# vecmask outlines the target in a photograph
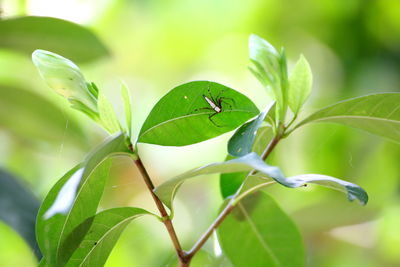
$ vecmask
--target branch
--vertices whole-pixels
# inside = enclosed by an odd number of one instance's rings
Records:
[[[139,156],[135,160],[134,158],[134,162],[138,168],[149,191],[159,211],[162,218],[162,222],[163,222],[168,232],[174,246],[180,262],[185,262],[186,254],[182,249],[171,220],[164,206],[153,190],[155,188],[148,173],[143,164]],[[133,151],[132,145],[130,147],[131,151]]]

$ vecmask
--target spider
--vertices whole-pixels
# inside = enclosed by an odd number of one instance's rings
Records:
[[[236,102],[231,98],[221,96],[222,94],[225,90],[221,90],[215,98],[211,95],[210,84],[208,87],[208,96],[204,94],[202,96],[206,102],[209,106],[210,107],[204,107],[196,109],[192,112],[195,112],[201,110],[211,110],[215,112],[211,114],[207,117],[215,126],[220,127],[224,127],[218,124],[211,118],[218,114],[223,112],[224,110],[223,106],[222,105],[223,103],[231,109],[232,109],[232,105]]]

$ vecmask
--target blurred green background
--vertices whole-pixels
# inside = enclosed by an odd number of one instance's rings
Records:
[[[70,46],[68,37],[58,39],[47,45],[60,48],[56,52],[77,61],[88,81],[93,81],[110,97],[117,109],[122,109],[119,97],[119,80],[125,81],[131,89],[136,134],[152,106],[174,86],[193,80],[210,80],[230,86],[247,95],[262,109],[270,101],[261,87],[247,69],[248,62],[247,39],[251,33],[258,34],[277,47],[285,46],[291,66],[302,52],[310,62],[314,76],[314,90],[302,116],[336,101],[372,92],[400,92],[400,0],[305,0],[301,1],[277,0],[165,0],[1,0],[0,4],[0,167],[17,177],[40,200],[60,177],[106,136],[105,132],[83,115],[69,108],[67,102],[49,89],[40,78],[27,53],[17,45],[35,46],[35,31],[29,28],[22,30],[16,46],[7,42],[7,28],[1,26],[7,18],[30,15],[60,18],[80,24],[94,32],[108,50],[107,55],[81,60],[86,52],[62,52]],[[337,177],[359,184],[370,194],[370,202],[364,207],[347,201],[342,193],[311,187],[299,189],[272,188],[268,190],[302,230],[307,251],[307,266],[400,266],[400,146],[363,132],[336,125],[316,124],[297,130],[291,137],[280,144],[270,162],[281,167],[287,175],[319,173]],[[131,224],[118,242],[105,266],[174,266],[174,252],[163,226],[151,218],[144,218]],[[178,195],[175,225],[185,248],[189,248],[215,217],[222,201],[219,192],[217,175],[195,179],[184,186]],[[226,153],[226,143],[232,132],[193,146],[177,148],[140,144],[139,148],[145,164],[157,184],[181,172],[210,162],[224,160]],[[130,205],[156,210],[137,171],[128,160],[116,158],[101,208]],[[0,221],[0,266],[36,266],[36,260],[28,245],[11,227]],[[229,266],[228,261],[219,255],[214,242],[210,239],[201,255],[195,257],[194,266]],[[45,28],[40,39],[44,48],[48,41]],[[82,42],[82,49],[89,51],[94,49],[89,42]],[[74,33],[61,32],[60,36]]]

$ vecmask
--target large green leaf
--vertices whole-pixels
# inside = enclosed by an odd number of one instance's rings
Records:
[[[136,218],[150,213],[140,208],[126,207],[121,208],[116,208],[105,210],[87,219],[73,230],[67,238],[62,247],[62,258],[69,259],[65,266],[103,266],[122,232],[131,221]]]
[[[73,230],[77,226],[96,213],[99,202],[102,195],[109,170],[111,162],[105,160],[114,155],[128,153],[125,136],[120,134],[107,140],[87,157],[85,161],[67,173],[64,177],[60,179],[47,195],[39,211],[37,221],[36,231],[39,245],[45,257],[48,264],[52,266],[58,266],[63,264],[65,259],[60,258],[61,248],[63,243]]]
[[[182,146],[197,143],[220,135],[234,129],[259,113],[257,108],[250,99],[236,91],[228,87],[214,82],[206,81],[194,81],[176,87],[164,96],[160,100],[154,107],[147,118],[142,127],[139,135],[138,142],[172,146]],[[215,104],[220,106],[219,113],[212,109],[210,104],[207,102],[206,97]]]
[[[35,222],[40,203],[33,193],[26,188],[18,181],[16,177],[5,171],[0,169],[0,219],[13,228],[20,234],[31,247],[38,259],[42,258],[36,241],[35,228]]]
[[[378,94],[368,95],[347,100],[331,105],[316,112],[298,124],[295,128],[297,128],[309,122],[328,122],[339,123],[364,130],[374,134],[388,138],[396,142],[400,142],[400,93],[380,93]]]
[[[220,176],[220,190],[222,195],[224,199],[232,195],[237,191],[244,180],[248,174],[248,172],[237,172],[235,173],[222,173]],[[260,155],[265,149],[273,136],[273,129],[269,126],[265,126],[258,129],[257,134],[252,147],[252,151]],[[228,155],[225,161],[233,159],[233,156]],[[269,112],[267,116],[269,116]]]
[[[290,76],[290,82],[289,80],[290,85],[289,89],[288,102],[289,106],[295,115],[297,114],[307,99],[311,92],[312,86],[312,73],[309,64],[303,55],[301,55],[294,68]]]
[[[58,144],[65,142],[72,142],[81,146],[85,145],[87,140],[82,130],[72,118],[67,118],[62,110],[46,99],[32,92],[14,87],[0,85],[0,128],[5,129],[23,138],[29,138],[32,140],[38,140]]]
[[[51,51],[64,56],[76,62],[83,62],[90,61],[108,55],[108,52],[104,44],[88,29],[77,24],[64,20],[48,17],[25,16],[17,18],[5,19],[0,21],[0,47],[4,48],[8,48],[24,52],[30,55],[35,49],[42,49]]]
[[[273,106],[274,108],[274,103],[272,103],[262,112],[260,114],[257,118],[241,126],[230,139],[228,143],[228,151],[231,156],[238,157],[243,156],[251,152],[257,133],[263,122],[266,116],[270,111]]]
[[[217,229],[219,240],[223,251],[236,267],[245,267],[249,266],[256,267],[299,267],[304,266],[305,258],[303,244],[301,236],[297,228],[290,218],[280,208],[271,197],[264,193],[252,195],[240,201],[232,212]]]
[[[229,173],[249,171],[253,170],[253,169],[263,173],[273,178],[281,183],[285,183],[285,179],[279,168],[272,166],[267,165],[256,153],[252,152],[242,157],[223,162],[209,164],[189,171],[167,181],[156,188],[155,192],[160,199],[167,207],[172,208],[172,202],[175,195],[178,189],[183,182],[190,178],[201,175],[217,173]]]
[[[288,184],[293,188],[304,186],[307,186],[307,184],[316,184],[325,187],[333,189],[347,194],[349,201],[353,201],[356,199],[364,206],[368,201],[368,195],[364,189],[357,185],[340,179],[324,175],[316,174],[304,174],[302,175],[292,176],[285,179]],[[249,176],[245,181],[240,191],[238,198],[242,198],[257,191],[262,188],[269,186],[277,182],[273,179],[266,177],[260,173],[253,176]]]

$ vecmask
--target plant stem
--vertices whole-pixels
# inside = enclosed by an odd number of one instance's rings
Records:
[[[186,262],[186,253],[183,251],[177,236],[172,222],[164,206],[153,190],[155,188],[153,183],[139,156],[134,161],[140,172],[146,185],[149,190],[158,209],[162,218],[162,222],[163,222],[168,232],[174,246],[180,262],[180,266],[187,266],[181,264]]]
[[[231,199],[231,200],[206,231],[198,240],[187,254],[186,256],[189,262],[193,256],[197,253],[206,242],[219,225],[220,225],[235,207],[234,202],[235,198],[240,191],[240,187]],[[264,151],[261,156],[263,160],[266,160],[276,146],[282,138],[282,134],[279,134],[273,138],[268,145]],[[255,170],[251,170],[247,176],[254,174]],[[183,265],[184,267],[189,265]]]

